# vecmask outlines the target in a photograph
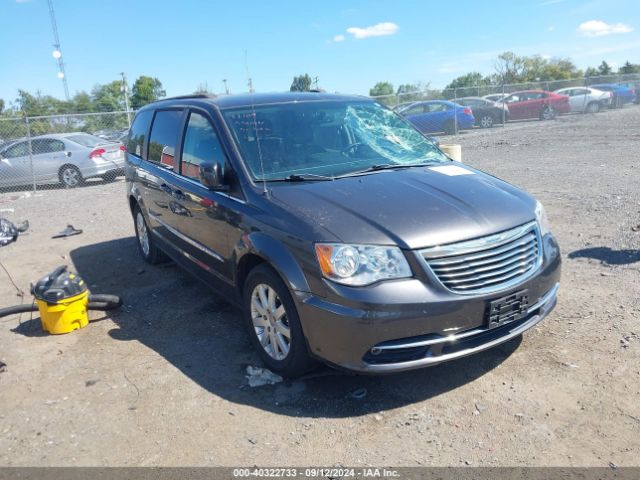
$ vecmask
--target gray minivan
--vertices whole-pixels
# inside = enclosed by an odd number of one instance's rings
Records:
[[[560,252],[541,204],[525,192],[501,180],[450,159],[399,115],[368,98],[320,93],[282,93],[212,97],[197,95],[163,100],[144,107],[136,115],[127,139],[126,166],[127,193],[141,255],[152,264],[169,257],[242,309],[251,339],[266,366],[281,375],[296,376],[308,371],[318,360],[352,371],[379,373],[414,369],[473,354],[512,339],[540,322],[555,306],[560,276]]]

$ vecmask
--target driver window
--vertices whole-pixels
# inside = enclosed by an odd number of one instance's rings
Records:
[[[225,163],[225,157],[218,138],[209,120],[202,115],[192,111],[189,118],[184,140],[180,173],[189,178],[199,181],[199,165],[206,162],[219,162],[224,165]]]

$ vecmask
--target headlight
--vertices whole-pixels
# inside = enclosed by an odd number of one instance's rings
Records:
[[[407,261],[400,249],[396,247],[340,244],[316,244],[315,251],[323,276],[335,282],[347,285],[356,286],[368,285],[380,280],[411,277],[412,273]]]
[[[538,201],[536,201],[535,213],[537,222],[538,222],[541,236],[543,236],[550,232],[550,225],[547,217],[546,212],[542,204]]]

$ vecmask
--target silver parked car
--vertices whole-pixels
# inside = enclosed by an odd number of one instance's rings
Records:
[[[31,156],[28,139],[24,138],[0,146],[0,187],[28,185],[34,183],[38,185],[59,183],[66,187],[71,188],[78,186],[87,178],[101,177],[106,179],[114,177],[123,171],[124,163],[124,147],[121,143],[109,141],[83,132],[53,134],[31,137]]]
[[[561,89],[555,91],[555,93],[568,96],[569,98],[570,111],[581,113],[598,113],[602,108],[610,106],[613,95],[611,92],[604,91],[589,87],[570,87]]]

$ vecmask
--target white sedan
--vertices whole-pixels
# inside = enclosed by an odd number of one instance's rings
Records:
[[[569,96],[570,112],[589,113],[598,113],[603,107],[607,107],[611,104],[612,98],[612,93],[588,87],[571,87],[560,89],[555,91],[555,93]]]

